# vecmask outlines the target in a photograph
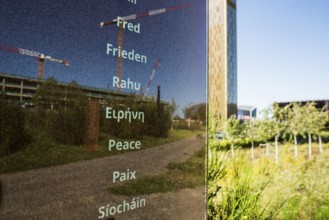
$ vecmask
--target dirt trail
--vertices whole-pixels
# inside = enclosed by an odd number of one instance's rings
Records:
[[[11,174],[0,175],[0,179],[2,184],[2,197],[0,213],[0,219],[57,219],[98,219],[99,214],[98,210],[101,206],[109,204],[120,203],[124,200],[131,201],[132,198],[112,195],[106,192],[106,188],[112,185],[116,185],[119,183],[112,183],[112,171],[118,171],[122,172],[128,169],[136,171],[136,178],[148,175],[155,175],[165,171],[168,163],[184,161],[204,146],[204,138],[193,137],[161,146],[139,151],[122,154],[104,158],[33,170]],[[186,189],[173,193],[154,194],[145,196],[141,195],[137,197],[146,198],[146,206],[142,208],[116,215],[114,219],[204,219],[205,201],[204,187],[200,187],[195,189]]]

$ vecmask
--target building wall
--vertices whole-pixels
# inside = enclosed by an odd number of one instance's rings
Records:
[[[236,31],[236,6],[235,1],[229,0],[210,0],[209,3],[209,94],[209,108],[210,112],[224,118],[228,117],[233,114],[237,114],[237,54]]]

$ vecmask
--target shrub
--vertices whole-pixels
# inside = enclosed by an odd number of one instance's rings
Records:
[[[27,144],[29,140],[29,136],[25,127],[25,114],[20,106],[10,103],[6,102],[3,97],[0,100],[0,157],[5,155],[19,150]]]
[[[82,144],[84,140],[85,128],[85,96],[77,83],[73,81],[69,85],[65,86],[58,84],[54,78],[49,78],[38,89],[33,98],[36,108],[35,112],[30,114],[28,126],[33,128],[35,134],[42,132],[46,132],[47,138],[55,140],[58,143],[66,145],[78,145]]]
[[[277,198],[267,201],[264,198],[267,192],[266,191],[272,183],[272,175],[268,176],[256,169],[258,166],[250,161],[248,157],[238,156],[231,160],[228,160],[226,153],[212,150],[208,158],[208,219],[260,219],[274,219],[282,209],[284,202],[281,198]],[[266,170],[270,167],[264,163],[265,167],[261,170]]]

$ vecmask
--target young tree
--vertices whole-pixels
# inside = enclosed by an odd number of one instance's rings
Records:
[[[259,127],[258,131],[259,137],[260,140],[265,142],[266,146],[266,156],[269,156],[269,140],[275,136],[274,131],[275,123],[277,123],[273,120],[271,120],[267,117],[266,117],[261,121],[259,121]]]
[[[254,159],[254,142],[258,140],[260,137],[260,124],[261,124],[259,120],[254,119],[254,120],[247,121],[245,125],[246,130],[246,136],[248,136],[250,138],[251,142],[251,159]]]
[[[325,111],[325,108],[318,110],[315,106],[315,102],[310,102],[312,103],[307,103],[305,106],[305,115],[307,115],[306,119],[308,123],[307,126],[308,131],[309,149],[309,155],[311,155],[312,151],[312,139],[311,134],[318,136],[319,142],[319,151],[321,154],[323,150],[322,147],[322,139],[321,135],[323,130],[325,126],[328,121],[328,112]]]
[[[319,152],[321,153],[323,152],[322,139],[321,134],[322,136],[323,129],[324,129],[326,124],[328,121],[328,112],[325,111],[325,108],[322,109],[317,111],[315,111],[313,112],[314,116],[311,116],[315,118],[314,119],[313,134],[318,136],[319,146]]]
[[[304,134],[305,122],[305,117],[303,108],[300,103],[294,103],[287,106],[286,107],[286,114],[288,123],[287,124],[288,133],[292,134],[294,138],[294,157],[297,158],[298,156],[298,148],[297,137],[298,135],[302,135]]]
[[[305,131],[306,134],[307,132],[308,140],[308,155],[311,156],[312,154],[312,134],[315,128],[314,125],[315,127],[314,121],[315,123],[316,113],[317,111],[315,107],[315,103],[313,102],[307,102],[302,108],[303,113],[304,117],[302,121],[304,122],[303,124]]]
[[[273,115],[273,119],[272,117],[273,123],[273,132],[275,139],[275,148],[276,154],[275,158],[276,164],[278,164],[279,158],[278,140],[282,132],[286,130],[287,128],[287,122],[286,118],[287,114],[287,109],[289,108],[280,108],[278,104],[274,104],[273,108],[272,109],[271,115]]]
[[[327,113],[323,111],[319,111],[316,107],[314,102],[307,102],[303,107],[305,118],[304,116],[305,126],[305,132],[307,133],[308,139],[308,156],[312,155],[312,134],[318,135],[320,132],[324,127],[326,123],[326,121]],[[320,136],[319,142],[321,142],[321,149],[322,147],[322,140]]]
[[[229,141],[231,146],[232,156],[233,157],[235,156],[234,147],[234,142],[237,138],[241,136],[242,130],[242,125],[241,125],[239,120],[234,116],[236,115],[232,115],[231,117],[226,120],[224,127],[224,137]]]

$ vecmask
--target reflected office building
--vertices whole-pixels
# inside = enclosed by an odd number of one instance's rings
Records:
[[[237,39],[236,16],[236,0],[210,0],[209,3],[209,107],[210,113],[215,114],[222,118],[226,118],[234,114],[237,115]]]

